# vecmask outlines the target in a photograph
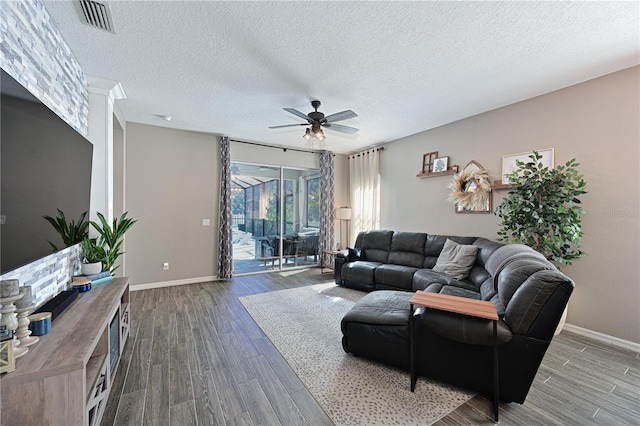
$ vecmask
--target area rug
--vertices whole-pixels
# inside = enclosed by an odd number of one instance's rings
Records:
[[[410,392],[410,378],[407,372],[344,353],[341,343],[340,319],[364,293],[327,283],[242,297],[240,301],[289,364],[317,401],[336,425],[382,425],[386,424],[417,425],[429,425],[443,417],[470,399],[474,394],[420,377],[414,393]]]

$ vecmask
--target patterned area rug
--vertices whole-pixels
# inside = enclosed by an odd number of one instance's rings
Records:
[[[330,283],[241,297],[240,301],[279,351],[336,425],[382,425],[386,424],[417,425],[432,424],[470,399],[474,394],[420,377],[414,393],[410,392],[410,373],[344,353],[341,343],[340,319],[364,293]]]

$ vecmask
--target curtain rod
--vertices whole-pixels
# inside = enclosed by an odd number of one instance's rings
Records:
[[[293,151],[309,153],[315,154],[319,154],[323,151],[310,150],[306,150],[297,148],[293,148],[281,146],[276,146],[264,144],[253,142],[244,141],[233,139],[230,138],[229,141],[234,142],[264,147],[277,149],[281,149],[284,151],[290,150]]]
[[[384,150],[384,146],[382,147],[372,148],[364,151],[353,154],[347,157],[350,159],[358,157],[362,155],[368,154],[371,152],[380,151]]]

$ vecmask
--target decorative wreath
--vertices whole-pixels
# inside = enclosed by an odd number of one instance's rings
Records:
[[[491,185],[489,175],[485,169],[474,169],[467,167],[462,171],[454,175],[449,187],[452,191],[447,200],[464,209],[471,210],[479,206],[484,206],[488,203],[491,190]],[[475,183],[475,188],[470,191],[469,189]]]

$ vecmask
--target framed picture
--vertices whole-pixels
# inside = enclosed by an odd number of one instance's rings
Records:
[[[434,160],[432,167],[432,172],[442,172],[447,170],[449,157],[445,156],[446,157],[439,157]]]
[[[506,176],[514,172],[517,168],[516,161],[526,162],[531,161],[529,157],[533,151],[503,156],[502,167],[502,184],[508,185],[510,182]],[[540,161],[546,166],[550,168],[554,167],[554,148],[547,148],[549,149],[536,150],[542,157]]]
[[[434,152],[429,152],[424,154],[423,157],[423,162],[422,173],[426,174],[432,172],[434,162],[438,156],[438,152],[436,151]]]

